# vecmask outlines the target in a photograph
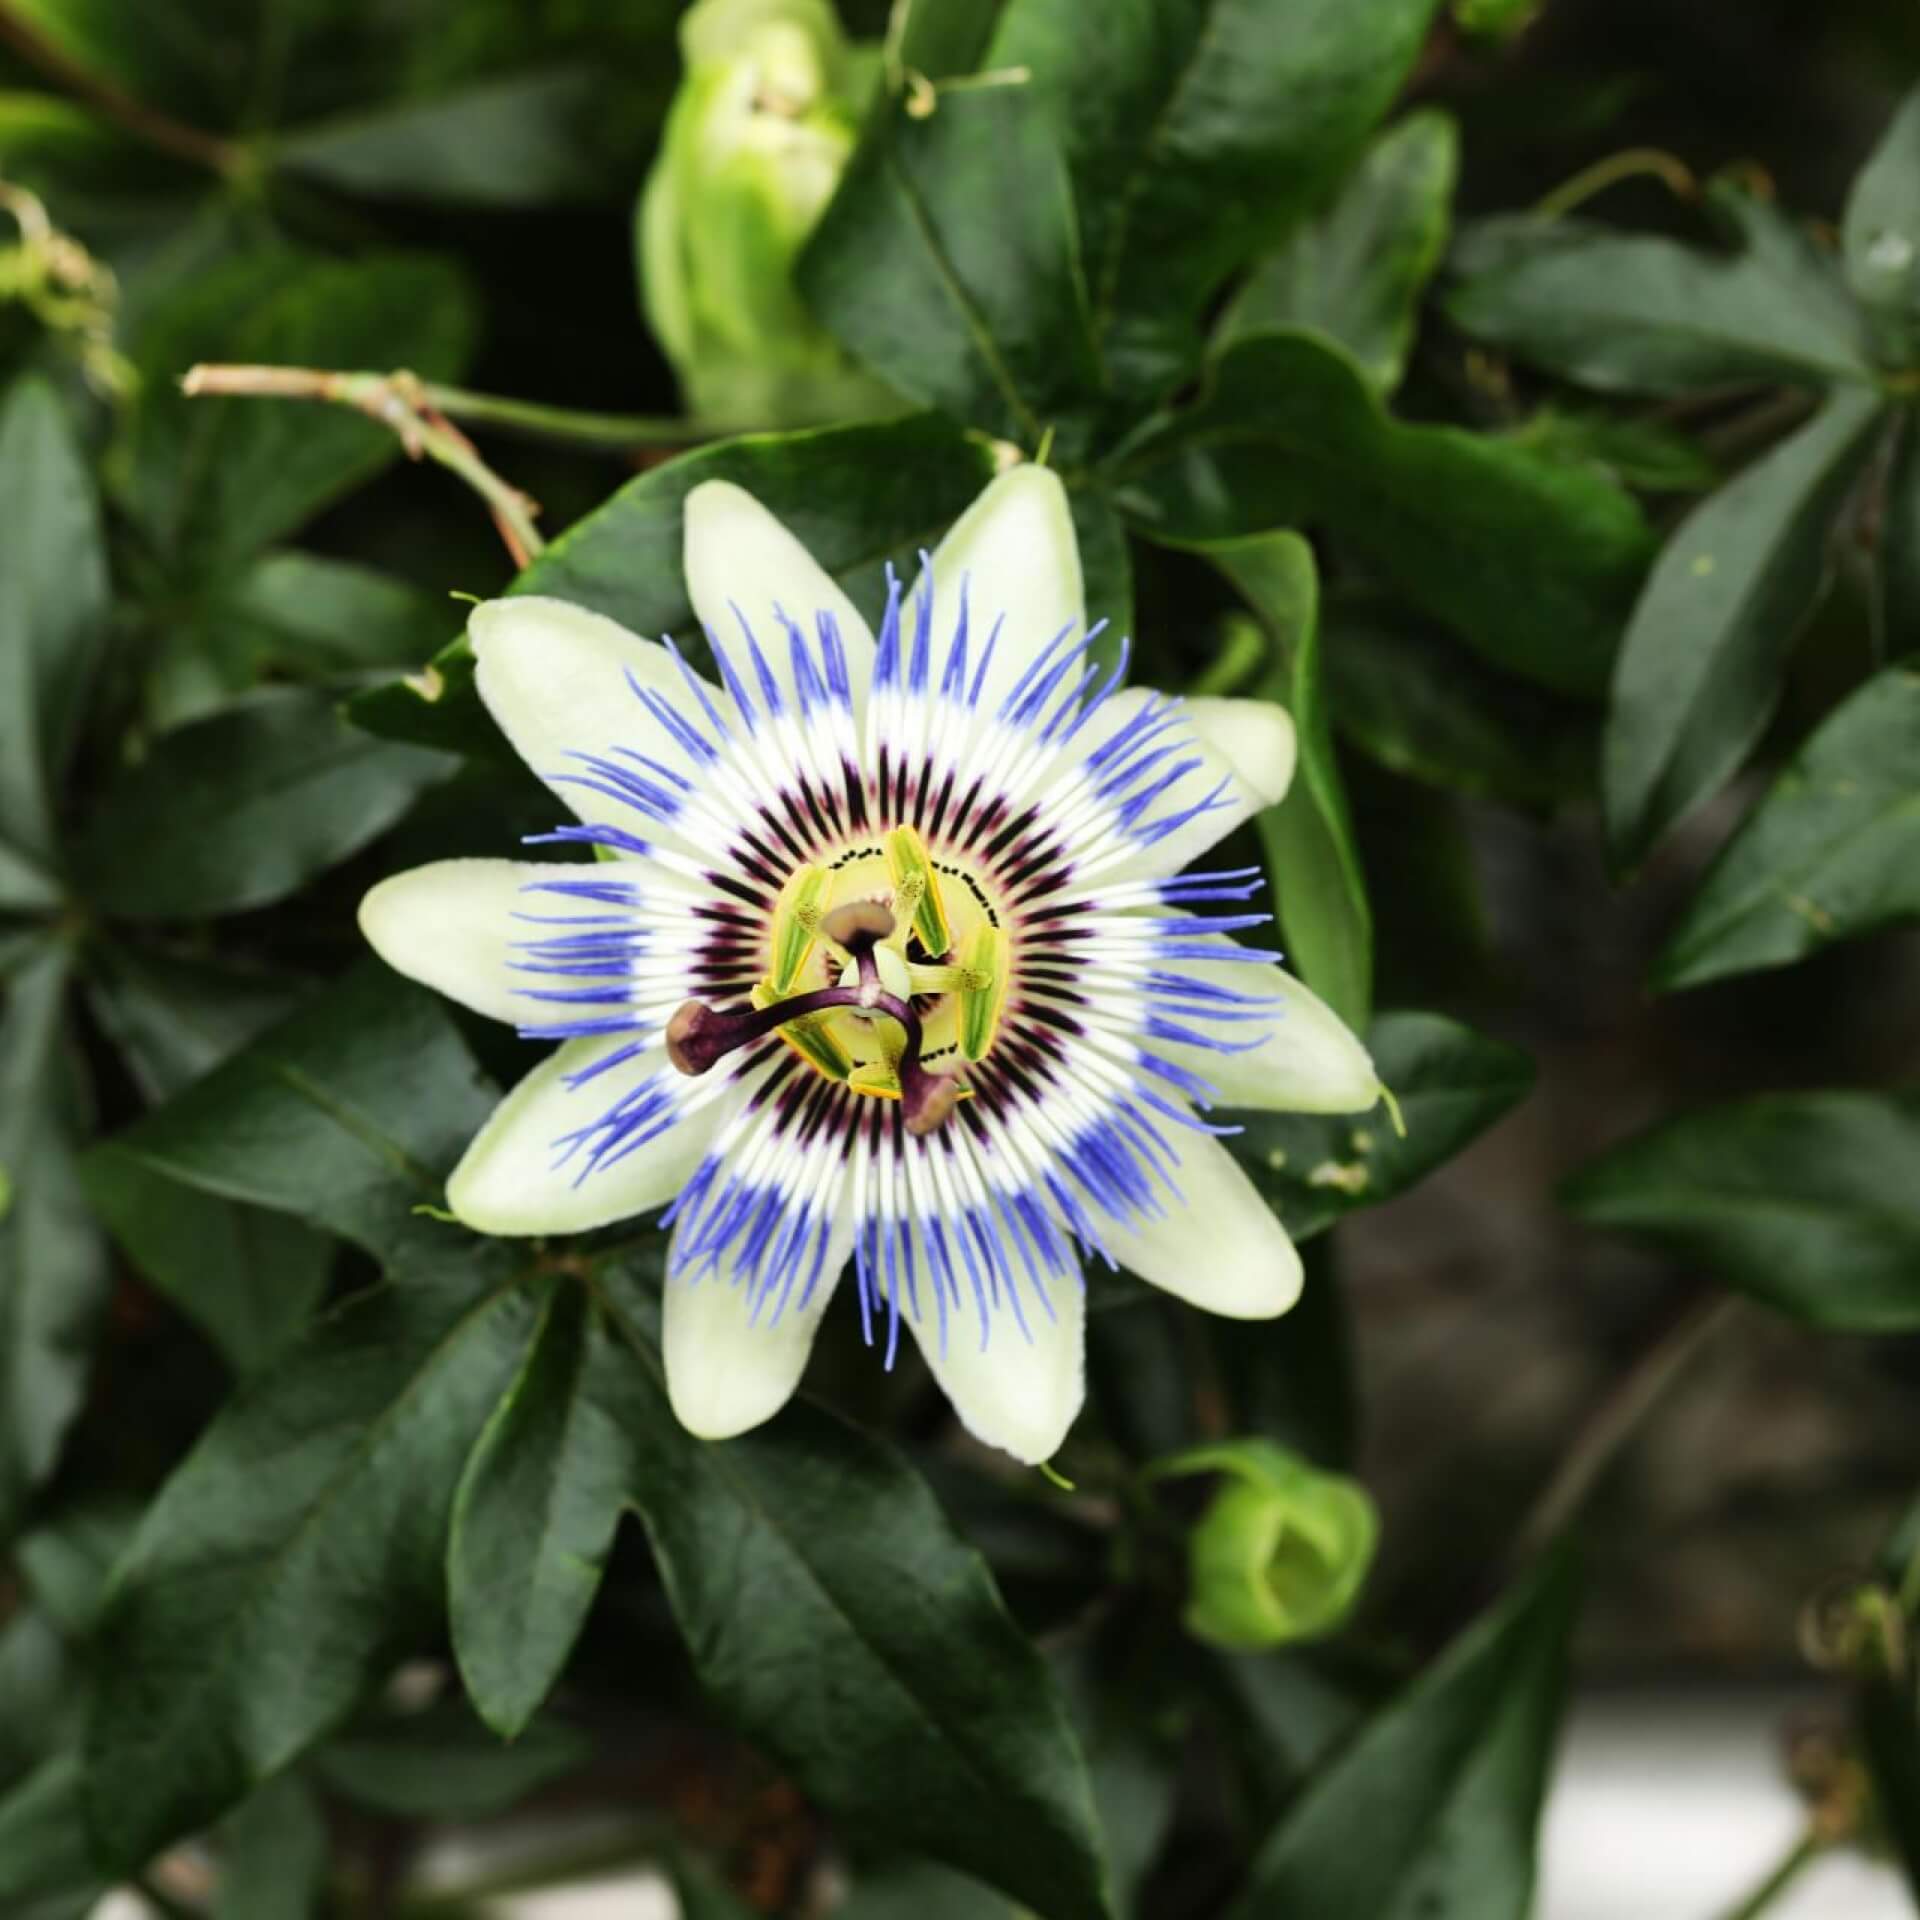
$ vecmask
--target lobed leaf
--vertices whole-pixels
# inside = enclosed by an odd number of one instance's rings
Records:
[[[1883,354],[1894,366],[1911,367],[1920,353],[1920,88],[1908,93],[1851,187],[1844,212],[1841,239],[1848,283],[1873,322]]]

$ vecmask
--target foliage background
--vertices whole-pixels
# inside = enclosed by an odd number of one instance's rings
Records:
[[[947,94],[925,122],[884,106],[800,278],[817,312],[928,417],[690,456],[748,478],[845,567],[927,540],[980,482],[979,430],[1053,453],[1077,484],[1095,598],[1141,636],[1143,678],[1324,702],[1334,739],[1268,836],[1286,945],[1323,992],[1363,1013],[1412,1132],[1262,1122],[1244,1143],[1295,1228],[1326,1226],[1303,1309],[1258,1340],[1121,1293],[1095,1316],[1092,1400],[1056,1491],[969,1451],[912,1368],[883,1376],[842,1325],[815,1362],[817,1402],[715,1456],[677,1436],[650,1373],[649,1238],[531,1272],[416,1215],[521,1049],[404,991],[360,957],[351,909],[370,879],[438,853],[499,851],[547,810],[477,721],[453,651],[431,710],[403,682],[514,569],[474,498],[344,412],[177,393],[201,359],[415,371],[544,403],[671,420],[677,390],[635,304],[631,209],[676,77],[673,6],[21,0],[0,9],[0,169],[117,275],[111,347],[12,281],[0,333],[0,1913],[73,1914],[136,1869],[170,1909],[238,1914],[414,1911],[422,1836],[514,1807],[615,1810],[614,1848],[671,1864],[694,1912],[1099,1913],[1171,1914],[1523,1913],[1577,1576],[1548,1538],[1582,1519],[1578,1672],[1831,1672],[1830,1758],[1809,1784],[1823,1831],[1916,1855],[1909,1420],[1920,1318],[1920,971],[1914,967],[1920,735],[1904,653],[1920,629],[1911,288],[1867,284],[1841,212],[1920,64],[1907,7],[1552,3],[1508,38],[1414,0],[1141,7],[1174,40],[1201,19],[1304,81],[1225,111],[1220,168],[1164,161],[1146,191],[1168,253],[1102,253],[1110,206],[1083,192],[1079,238],[1121,320],[1098,375],[1035,167],[1152,70],[1024,0],[997,23],[1037,86]],[[1222,1434],[1263,1434],[1361,1478],[1381,1508],[1381,1551],[1350,1627],[1311,1648],[1227,1656],[1182,1635],[1183,1539],[1200,1491],[1143,1492],[1144,1463]],[[593,449],[473,427],[490,461],[568,528],[534,573],[655,631],[682,621],[667,427]],[[1643,147],[1750,188],[1742,270],[1703,206],[1636,172],[1544,231],[1513,219],[1605,157]],[[1730,601],[1649,612],[1648,566],[1700,582],[1682,520],[1787,460],[1786,478],[1710,546]],[[1001,353],[985,366],[898,210],[904,173]],[[1836,368],[1842,418],[1814,471],[1789,451]],[[999,8],[941,10],[953,70],[975,64]],[[1395,167],[1352,167],[1371,123],[1415,111]],[[1894,144],[1892,221],[1916,219],[1920,155]],[[1588,219],[1691,249],[1608,256]],[[1712,865],[1810,739],[1773,818]],[[1230,367],[1202,374],[1199,320]],[[466,1681],[507,1746],[458,1705]]]

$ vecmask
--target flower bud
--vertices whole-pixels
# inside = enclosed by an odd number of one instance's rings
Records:
[[[690,413],[719,427],[804,426],[898,408],[890,392],[858,369],[808,311],[794,283],[795,261],[839,182],[854,144],[859,106],[857,73],[871,68],[850,49],[828,0],[698,0],[680,24],[685,73],[667,119],[660,152],[642,193],[636,235],[644,305],[660,344],[678,374]]]
[[[1345,1476],[1321,1471],[1288,1451],[1263,1440],[1245,1439],[1194,1450],[1155,1465],[1155,1477],[1215,1472],[1227,1475],[1189,1537],[1189,1591],[1184,1623],[1196,1637],[1231,1650],[1261,1650],[1324,1634],[1339,1624],[1351,1607],[1370,1566],[1377,1538],[1377,1515],[1363,1487]]]

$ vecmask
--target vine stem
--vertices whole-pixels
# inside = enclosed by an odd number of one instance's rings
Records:
[[[430,459],[454,474],[484,501],[516,566],[523,568],[546,547],[535,524],[538,504],[494,471],[439,403],[443,397],[459,397],[457,390],[438,388],[405,371],[381,374],[266,365],[200,364],[190,369],[180,384],[188,396],[243,396],[310,400],[350,407],[394,432],[410,459]]]
[[[1810,1826],[1774,1868],[1735,1906],[1726,1913],[1722,1920],[1757,1920],[1794,1882],[1805,1868],[1826,1849],[1828,1842],[1817,1826]]]

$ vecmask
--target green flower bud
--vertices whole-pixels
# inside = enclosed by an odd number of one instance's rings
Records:
[[[660,154],[642,192],[636,233],[643,299],[651,325],[680,379],[690,413],[722,427],[775,427],[804,425],[898,409],[891,393],[857,368],[807,310],[794,283],[794,263],[840,180],[856,138],[861,74],[873,68],[849,47],[828,0],[698,0],[680,24],[685,74],[667,119]]]
[[[1376,1512],[1363,1487],[1345,1476],[1321,1471],[1290,1452],[1260,1439],[1246,1439],[1193,1450],[1154,1465],[1155,1478],[1213,1472],[1228,1475],[1189,1537],[1189,1591],[1184,1623],[1196,1637],[1230,1650],[1255,1651],[1321,1635],[1337,1626],[1350,1609],[1371,1564],[1378,1532]]]

